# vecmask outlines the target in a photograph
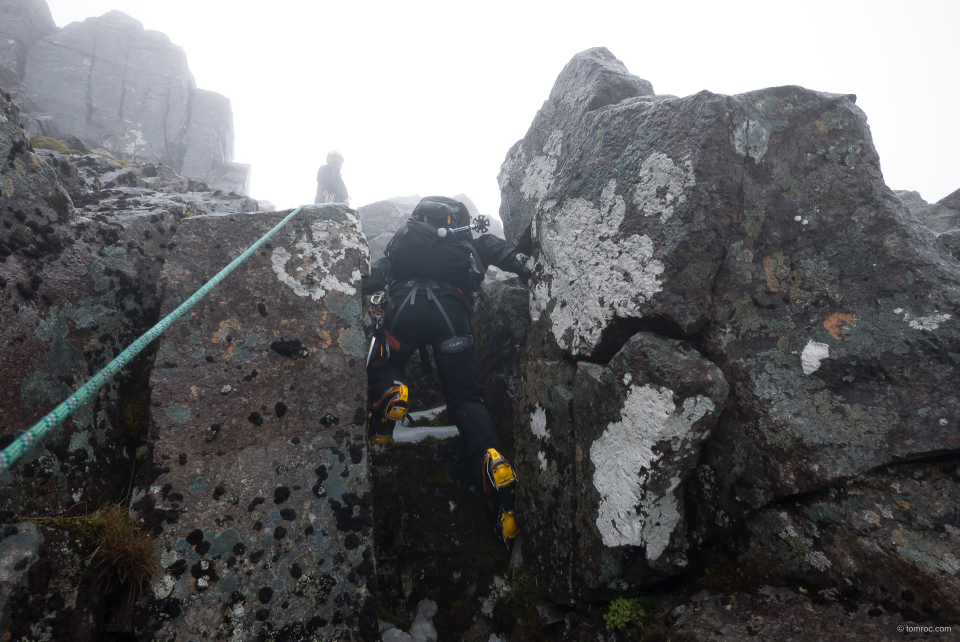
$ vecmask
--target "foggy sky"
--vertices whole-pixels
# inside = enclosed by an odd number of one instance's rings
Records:
[[[328,150],[337,149],[346,156],[343,173],[354,207],[392,196],[467,193],[484,213],[496,214],[500,206],[496,176],[509,148],[524,135],[562,68],[578,51],[605,45],[634,74],[651,81],[657,94],[689,95],[704,89],[728,95],[773,86],[795,84],[822,91],[858,95],[857,104],[867,113],[887,184],[894,189],[913,189],[932,203],[960,187],[960,125],[958,121],[960,52],[960,3],[953,0],[758,2],[488,2],[471,5],[445,2],[344,2],[288,0],[243,5],[231,0],[47,0],[58,27],[117,8],[185,48],[198,87],[223,93],[232,100],[236,133],[236,161],[253,164],[252,195],[285,208],[313,201],[316,171]]]

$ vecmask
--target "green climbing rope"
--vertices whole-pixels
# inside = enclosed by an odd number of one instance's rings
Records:
[[[189,310],[236,268],[301,211],[303,206],[296,209],[205,284],[175,310],[142,335],[71,396],[13,442],[0,453],[0,473],[4,472],[49,431],[59,425],[83,404],[93,396],[129,362]]]

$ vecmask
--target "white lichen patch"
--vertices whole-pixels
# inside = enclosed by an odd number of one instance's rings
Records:
[[[957,575],[960,571],[960,560],[951,553],[947,552],[942,557],[940,561],[940,566],[943,570],[952,575]]]
[[[951,318],[951,314],[942,314],[936,313],[926,316],[915,316],[901,308],[894,309],[894,314],[902,314],[904,319],[912,329],[926,331],[934,331]]]
[[[654,258],[654,246],[649,236],[635,234],[622,238],[617,235],[626,211],[624,199],[616,193],[616,180],[610,180],[603,190],[599,208],[582,198],[570,199],[549,219],[540,226],[540,241],[542,250],[543,282],[549,283],[546,288],[537,286],[531,299],[531,312],[535,318],[551,305],[552,331],[559,345],[576,354],[590,352],[599,341],[602,331],[615,316],[625,318],[642,316],[642,305],[663,289],[658,277],[664,270],[663,264]]]
[[[547,430],[547,419],[545,411],[538,403],[536,406],[534,411],[531,415],[531,430],[534,435],[540,439],[544,440],[549,438],[549,434]]]
[[[657,152],[652,154],[643,162],[639,175],[639,180],[634,192],[634,202],[646,217],[659,216],[660,222],[665,223],[673,214],[676,207],[686,202],[686,192],[695,185],[691,161],[687,158],[678,166],[665,154]]]
[[[805,554],[804,559],[807,563],[821,571],[824,571],[833,565],[823,552],[819,551],[810,551]]]
[[[151,588],[156,599],[161,600],[167,598],[172,592],[176,584],[176,579],[170,575],[165,575],[155,579],[151,583]]]
[[[801,354],[801,362],[804,373],[808,375],[814,372],[820,367],[822,360],[829,358],[829,345],[811,340],[810,340],[804,348]]]
[[[337,291],[349,296],[357,294],[356,285],[362,277],[360,270],[353,269],[347,283],[340,281],[333,273],[335,267],[346,259],[346,252],[351,249],[359,250],[368,263],[369,251],[363,237],[357,233],[355,228],[327,220],[317,220],[311,226],[312,242],[302,241],[296,243],[292,252],[286,248],[280,247],[274,249],[271,256],[272,267],[280,281],[292,289],[299,296],[318,300],[331,291]]]
[[[538,459],[540,463],[540,467],[541,471],[546,471],[548,464],[545,453],[541,451],[538,454]]]
[[[693,425],[714,408],[713,402],[707,397],[686,398],[679,410],[674,403],[672,391],[666,388],[658,389],[648,384],[629,388],[621,413],[622,421],[610,423],[604,433],[591,446],[590,457],[595,469],[593,482],[601,498],[596,523],[605,546],[645,546],[648,561],[653,562],[661,557],[682,518],[679,506],[678,490],[683,472],[666,456],[663,447],[654,452],[654,448],[668,441],[674,452],[679,452],[686,443],[702,440],[706,435],[693,429]],[[660,480],[668,480],[665,490],[656,491],[646,488],[655,475]]]
[[[562,140],[562,130],[555,130],[549,136],[543,148],[543,155],[534,157],[527,166],[520,189],[525,198],[539,200],[545,197],[555,178],[556,167],[559,159]]]

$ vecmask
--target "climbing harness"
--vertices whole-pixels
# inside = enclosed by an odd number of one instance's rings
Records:
[[[368,367],[375,348],[379,341],[380,344],[380,356],[384,357],[384,349],[386,352],[386,357],[389,358],[390,354],[390,349],[389,342],[385,341],[382,328],[385,316],[385,311],[383,307],[383,303],[386,297],[384,292],[378,292],[370,297],[370,304],[368,312],[371,318],[373,326],[373,335],[367,357],[366,364]]]
[[[0,454],[0,473],[5,471],[52,429],[58,426],[105,385],[128,363],[179,319],[234,270],[299,213],[305,206],[299,206],[205,284],[171,313],[142,335],[78,390],[7,447]]]

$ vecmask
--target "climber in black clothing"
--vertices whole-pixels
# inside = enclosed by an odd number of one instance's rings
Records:
[[[318,171],[317,177],[318,187],[314,203],[343,203],[349,206],[349,195],[340,173],[341,168],[344,162],[343,155],[335,150],[327,153],[326,162]]]
[[[469,227],[470,217],[463,203],[444,197],[425,197],[386,247],[386,258],[379,261],[368,281],[367,292],[383,289],[385,294],[373,296],[373,303],[382,303],[385,313],[368,361],[369,394],[372,406],[367,423],[373,445],[389,443],[395,423],[406,415],[408,390],[401,380],[406,363],[420,344],[431,344],[449,417],[453,420],[464,440],[468,463],[495,513],[499,535],[507,542],[518,534],[513,505],[516,481],[510,464],[498,453],[499,442],[490,414],[480,398],[474,375],[474,352],[471,316],[474,292],[479,288],[489,264],[519,275],[525,284],[531,274],[524,264],[527,258],[513,245],[488,233],[473,239]]]

